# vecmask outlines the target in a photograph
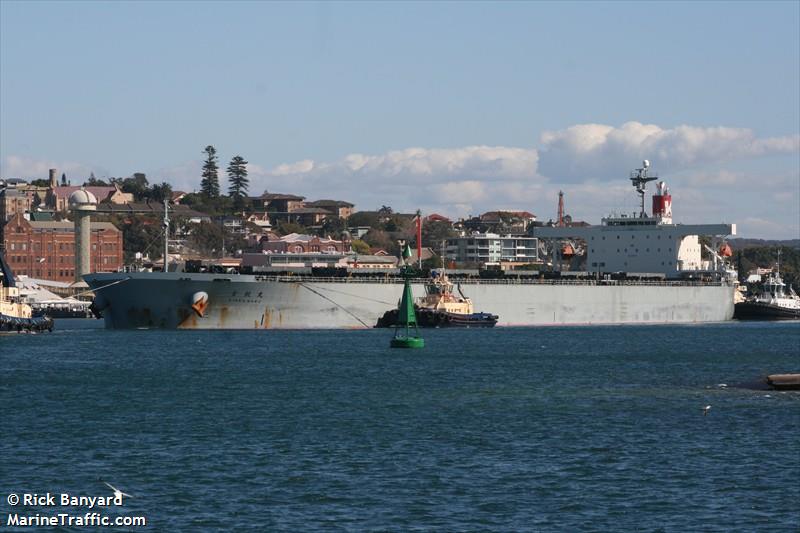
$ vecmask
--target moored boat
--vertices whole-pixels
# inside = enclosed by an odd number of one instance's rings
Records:
[[[757,295],[735,304],[734,318],[745,320],[785,320],[800,319],[800,298],[791,286],[787,287],[780,275],[779,268],[771,273]]]
[[[679,224],[672,221],[671,194],[662,181],[652,199],[652,212],[644,212],[645,184],[657,178],[649,174],[647,161],[629,177],[641,199],[640,213],[609,215],[598,225],[535,226],[529,236],[551,252],[552,258],[542,258],[543,271],[498,271],[490,276],[460,272],[457,282],[464,287],[475,307],[499,314],[477,317],[470,325],[508,326],[696,323],[726,321],[733,317],[736,273],[726,264],[727,254],[718,253],[728,236],[737,234],[735,224]],[[156,328],[173,329],[298,329],[374,327],[395,303],[405,281],[396,268],[370,272],[355,268],[342,268],[338,274],[315,272],[313,268],[268,268],[237,272],[195,272],[172,264],[160,272],[91,273],[82,277],[96,294],[92,309],[102,314],[107,328],[122,329]],[[575,247],[563,247],[566,242],[581,243],[583,271],[557,270],[565,254],[577,254]],[[411,290],[416,298],[428,298],[431,279],[410,279]],[[468,313],[451,313],[447,308],[437,310],[430,320],[457,321]],[[702,258],[700,236],[711,236],[710,257]],[[420,308],[420,322],[425,319]]]
[[[453,286],[443,269],[437,272],[433,272],[430,280],[425,286],[426,295],[416,299],[414,306],[419,327],[429,328],[446,327],[492,327],[497,323],[499,316],[490,313],[480,312],[476,313],[471,299],[465,296],[458,286],[459,296],[453,293]],[[375,327],[393,327],[397,320],[397,310],[393,309],[386,312],[376,323]]]
[[[45,330],[52,331],[53,327],[53,319],[48,316],[34,317],[30,306],[23,301],[15,282],[14,276],[10,266],[6,263],[3,252],[0,250],[0,331],[41,331]]]

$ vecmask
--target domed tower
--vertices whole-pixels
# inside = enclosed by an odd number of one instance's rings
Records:
[[[91,213],[97,210],[97,198],[90,192],[82,188],[73,192],[68,198],[69,209],[73,212],[75,232],[75,281],[78,282],[82,281],[81,276],[90,272]]]

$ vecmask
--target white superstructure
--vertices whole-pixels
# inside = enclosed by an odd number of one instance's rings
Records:
[[[699,271],[720,271],[723,267],[715,254],[708,260],[702,260],[700,235],[711,236],[712,249],[716,250],[725,238],[736,234],[736,224],[712,224],[692,225],[676,224],[672,222],[672,200],[667,187],[663,181],[658,184],[658,192],[652,198],[653,211],[650,216],[642,209],[639,214],[603,217],[600,226],[554,227],[537,227],[534,231],[536,238],[553,240],[579,239],[584,241],[586,252],[586,269],[591,272],[604,273],[627,272],[662,274],[667,278],[674,279]],[[643,195],[645,183],[658,178],[647,175],[647,161],[642,168],[636,170],[631,178],[639,193]],[[560,246],[552,246],[553,250],[560,251]]]

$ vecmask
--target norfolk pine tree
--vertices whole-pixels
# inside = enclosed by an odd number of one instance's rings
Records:
[[[231,161],[227,169],[229,184],[229,195],[233,201],[235,206],[239,208],[243,206],[245,197],[249,186],[249,181],[247,177],[247,170],[246,165],[249,163],[242,157],[237,154]]]
[[[204,150],[207,156],[203,165],[201,185],[201,194],[207,198],[218,198],[220,192],[219,187],[218,170],[216,150],[213,146],[209,145]]]

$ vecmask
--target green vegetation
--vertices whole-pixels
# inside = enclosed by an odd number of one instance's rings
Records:
[[[793,285],[797,291],[800,287],[800,250],[789,246],[759,246],[741,249],[733,256],[734,266],[738,270],[741,277],[746,277],[748,272],[757,268],[774,268],[778,260],[778,251],[780,251],[780,271],[785,283]]]
[[[449,223],[442,221],[430,221],[422,225],[422,245],[425,247],[429,247],[438,252],[440,252],[442,241],[445,241],[449,238],[454,237],[458,234],[452,228]]]
[[[83,184],[86,186],[108,186],[111,185],[103,180],[99,179],[96,178],[93,172],[91,172],[90,175],[89,179]]]
[[[163,231],[160,217],[144,216],[123,217],[117,215],[110,217],[110,221],[121,230],[123,238],[123,260],[126,264],[132,263],[136,252],[141,252],[145,255],[149,255],[151,259],[156,260],[162,257],[163,241]]]
[[[274,227],[274,231],[279,235],[284,236],[293,233],[297,233],[301,234],[308,233],[305,227],[299,224],[293,222],[281,221]]]
[[[248,163],[242,156],[236,155],[231,161],[227,169],[229,184],[229,196],[233,201],[234,209],[240,209],[244,207],[249,185],[249,181],[247,177],[248,173],[246,166]]]
[[[333,238],[339,239],[344,231],[348,229],[348,224],[346,220],[340,217],[331,216],[324,219],[320,229],[320,236],[329,236]]]
[[[355,253],[364,255],[369,254],[370,250],[370,246],[365,242],[359,239],[356,239],[351,242],[351,248]]]
[[[203,150],[206,155],[206,159],[203,165],[201,185],[201,193],[205,198],[210,199],[219,197],[220,193],[218,174],[218,168],[216,150],[213,146],[209,145]]]

